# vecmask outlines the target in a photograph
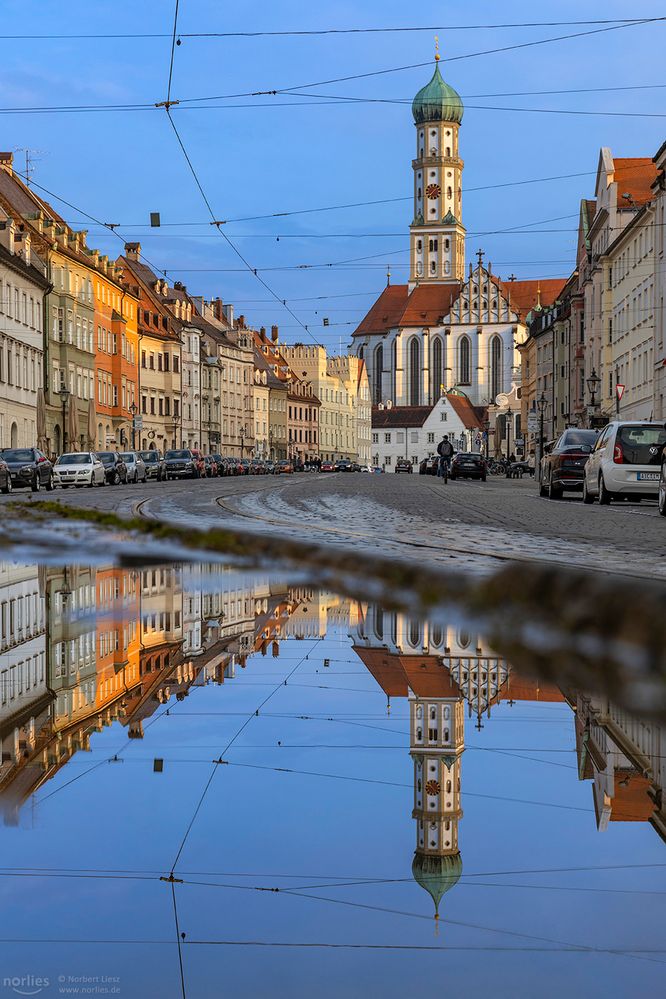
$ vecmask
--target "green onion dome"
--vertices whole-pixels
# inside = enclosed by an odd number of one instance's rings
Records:
[[[419,91],[414,99],[412,106],[413,117],[416,124],[434,121],[446,121],[460,124],[463,118],[464,108],[460,95],[443,80],[437,61],[434,73],[429,83]]]
[[[430,894],[435,904],[435,915],[439,915],[439,904],[443,895],[457,884],[462,873],[462,861],[460,853],[442,856],[432,855],[423,855],[416,851],[412,865],[412,872],[416,882]]]

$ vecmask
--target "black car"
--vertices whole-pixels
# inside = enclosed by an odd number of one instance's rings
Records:
[[[31,488],[33,492],[38,492],[43,486],[48,490],[54,489],[53,467],[51,462],[38,448],[5,448],[0,451],[3,460],[9,466],[13,488]]]
[[[566,429],[554,444],[546,447],[541,463],[539,479],[539,491],[541,496],[547,496],[551,499],[560,499],[565,490],[582,491],[587,460],[595,445],[598,435],[594,429]]]
[[[397,474],[404,473],[412,474],[413,470],[412,463],[406,458],[399,458],[396,463],[394,472]]]
[[[422,460],[419,466],[419,474],[424,475],[437,475],[439,464],[439,456],[435,455],[430,455]]]
[[[486,481],[487,473],[487,466],[484,456],[476,452],[457,452],[451,460],[449,476],[451,480],[462,478],[477,478],[482,481]]]
[[[346,459],[342,459],[337,462],[337,470],[341,472],[353,472],[354,470],[353,464],[350,460]]]
[[[167,480],[179,478],[199,478],[200,474],[197,465],[197,461],[192,451],[188,449],[175,449],[165,451],[166,476]]]
[[[8,464],[0,457],[0,490],[5,494],[12,492],[12,485],[11,474]]]
[[[165,463],[159,451],[154,449],[144,451],[140,451],[139,454],[143,461],[146,467],[146,475],[147,479],[154,479],[161,482],[166,476]]]
[[[98,456],[104,467],[106,480],[110,484],[126,484],[128,474],[126,465],[119,453],[115,452],[97,452]]]

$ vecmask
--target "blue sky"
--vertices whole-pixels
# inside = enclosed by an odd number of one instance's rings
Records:
[[[309,88],[310,96],[229,97],[425,62],[432,58],[434,31],[408,33],[244,38],[184,38],[175,55],[171,99],[225,97],[173,110],[173,116],[217,218],[230,219],[359,202],[401,199],[378,205],[227,224],[226,231],[253,267],[294,269],[261,270],[262,277],[318,339],[337,351],[386,282],[386,263],[390,261],[394,283],[404,280],[412,182],[413,128],[409,104],[382,101],[409,101],[430,76],[430,66]],[[464,222],[470,234],[540,222],[550,233],[469,235],[468,258],[481,245],[498,273],[523,277],[567,275],[573,263],[579,199],[592,194],[600,145],[622,156],[652,156],[663,140],[666,112],[661,64],[666,24],[630,27],[508,52],[458,59],[473,52],[587,30],[596,26],[453,30],[458,25],[659,15],[654,2],[596,4],[564,0],[532,6],[522,2],[479,2],[471,9],[449,3],[417,15],[396,1],[322,4],[303,13],[302,3],[256,1],[251,9],[205,0],[180,0],[180,33],[440,24],[443,75],[465,98],[466,112],[462,132]],[[119,232],[127,239],[140,238],[147,259],[193,292],[233,302],[255,325],[278,323],[286,340],[307,340],[307,334],[248,271],[214,229],[163,110],[117,111],[93,113],[0,113],[0,148],[34,150],[34,181],[103,221],[126,224]],[[170,39],[169,38],[4,40],[0,79],[0,108],[156,103],[166,97]],[[173,20],[172,2],[93,4],[79,0],[2,0],[1,34],[170,33]],[[116,256],[122,242],[52,199],[69,222],[89,229],[89,243]],[[656,85],[663,89],[489,97],[531,91]],[[511,187],[489,186],[574,173],[584,176]],[[149,232],[149,212],[160,211],[163,228]],[[595,115],[543,113],[556,110],[614,112]],[[542,113],[507,111],[496,108],[540,108]],[[374,98],[377,103],[331,99]],[[335,267],[301,268],[334,262]]]

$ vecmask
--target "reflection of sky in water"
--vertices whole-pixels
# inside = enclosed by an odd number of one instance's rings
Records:
[[[121,996],[180,995],[171,885],[159,880],[175,867],[175,888],[188,996],[413,995],[420,989],[506,995],[560,994],[633,995],[661,984],[666,954],[616,955],[607,949],[663,949],[664,859],[656,800],[663,770],[658,728],[633,721],[604,701],[518,677],[474,632],[440,622],[426,624],[264,577],[249,579],[213,566],[154,569],[144,574],[117,569],[0,567],[2,795],[6,825],[0,830],[4,928],[2,974],[120,976]],[[320,943],[317,948],[263,946],[271,943]],[[262,946],[225,946],[221,941],[252,941]],[[29,938],[59,942],[9,943]]]

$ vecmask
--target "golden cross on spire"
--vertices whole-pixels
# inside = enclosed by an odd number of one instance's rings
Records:
[[[439,40],[438,35],[435,35],[435,61],[439,61],[440,59],[439,46]]]

